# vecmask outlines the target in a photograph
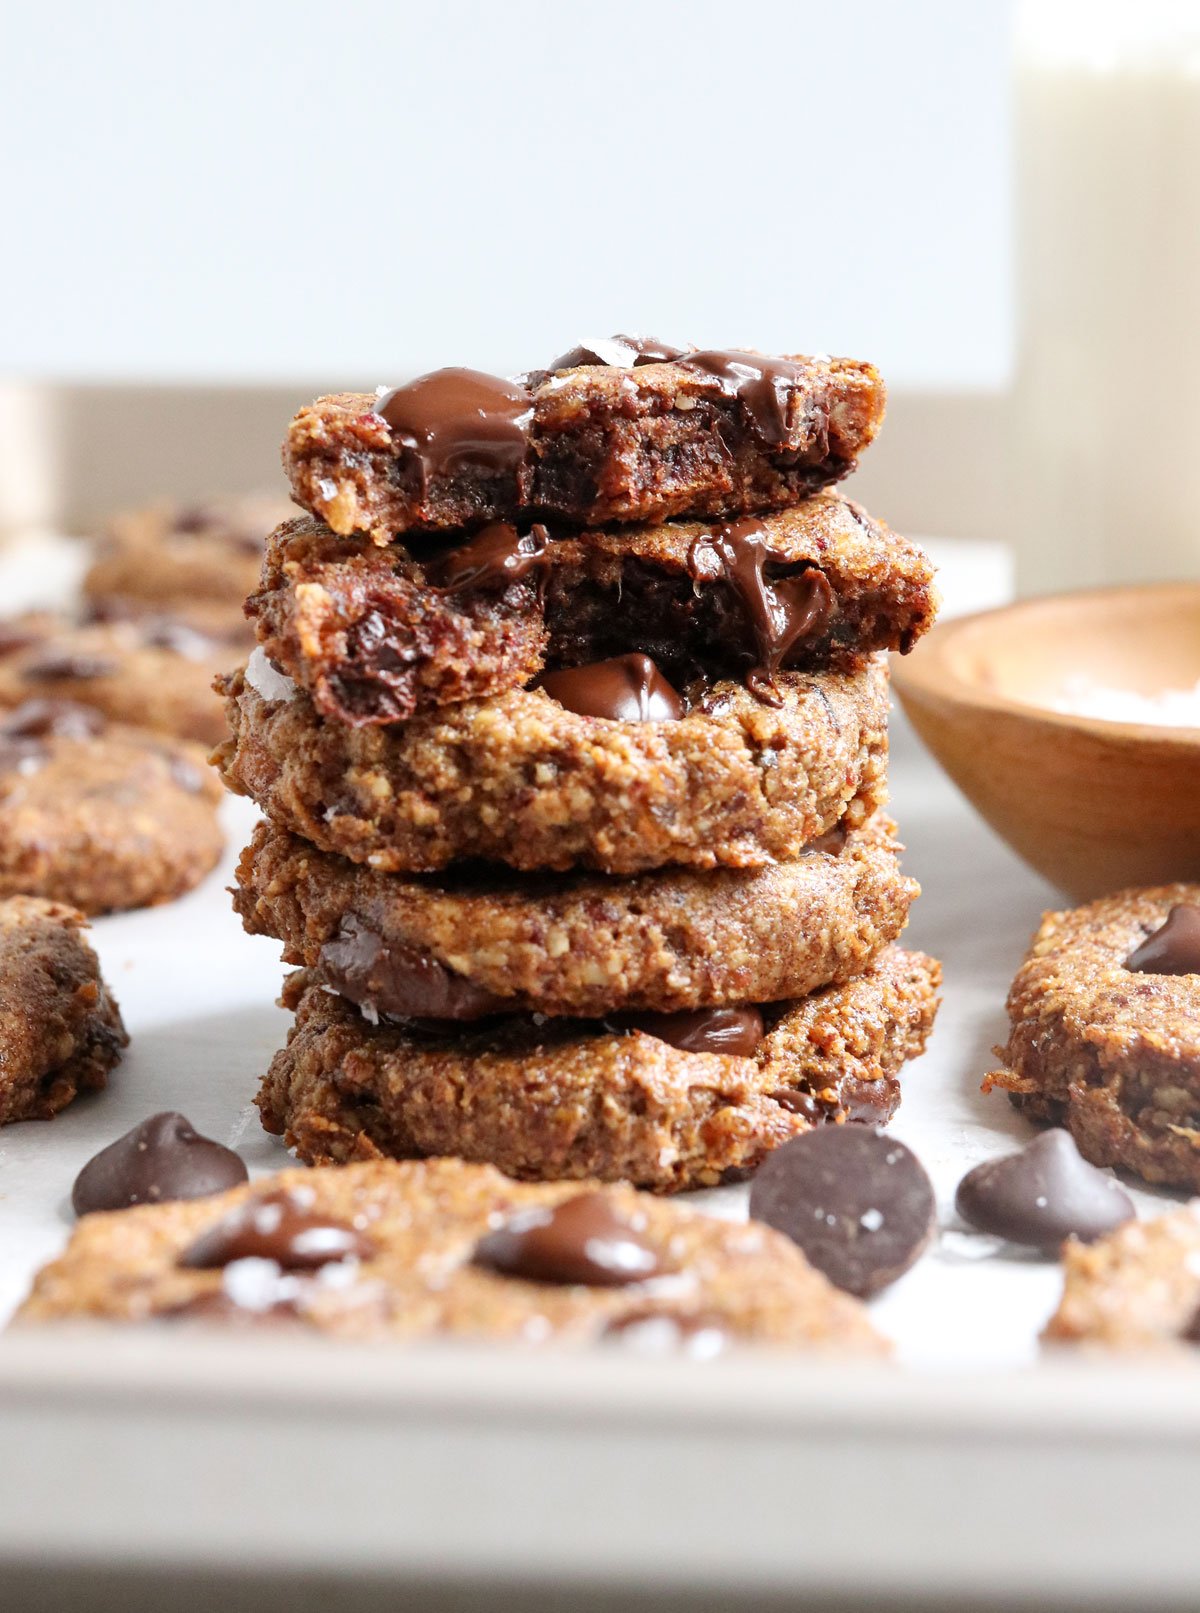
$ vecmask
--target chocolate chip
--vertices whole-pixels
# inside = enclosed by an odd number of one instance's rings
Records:
[[[343,916],[338,934],[320,948],[318,968],[322,981],[340,995],[357,1004],[369,1017],[383,1015],[399,1019],[468,1020],[486,1017],[511,1005],[505,999],[485,990],[466,977],[453,972],[428,953],[401,943],[389,942],[353,912]]]
[[[1114,1177],[1083,1160],[1069,1132],[1058,1128],[1041,1134],[1022,1151],[978,1165],[960,1181],[955,1201],[959,1213],[976,1228],[1014,1242],[1054,1253],[1071,1234],[1088,1243],[1136,1217],[1133,1202]]]
[[[1178,904],[1172,907],[1165,922],[1142,942],[1126,959],[1125,968],[1133,972],[1167,975],[1187,975],[1200,973],[1200,907],[1192,904]]]
[[[444,556],[436,569],[438,586],[448,592],[472,587],[478,589],[511,584],[532,576],[542,580],[549,568],[548,535],[545,526],[535,525],[528,534],[522,535],[509,523],[492,523],[467,542]]]
[[[606,1194],[594,1192],[580,1194],[553,1206],[540,1207],[520,1213],[481,1239],[474,1253],[474,1263],[501,1274],[541,1283],[619,1286],[658,1276],[664,1268],[658,1251],[632,1222],[616,1212]]]
[[[89,681],[108,676],[118,671],[117,662],[109,657],[65,650],[49,650],[21,668],[21,677],[27,681]]]
[[[823,1119],[825,1113],[817,1099],[810,1093],[798,1089],[780,1088],[768,1093],[770,1099],[789,1112],[801,1116],[814,1125]]]
[[[710,1008],[680,1013],[647,1013],[619,1016],[612,1022],[619,1029],[640,1031],[685,1052],[720,1054],[726,1056],[753,1057],[764,1036],[764,1024],[761,1012],[755,1006]]]
[[[78,702],[62,699],[32,699],[21,703],[0,719],[0,737],[11,740],[38,739],[53,737],[81,740],[97,737],[106,727],[106,718],[96,709]]]
[[[352,1227],[324,1215],[311,1213],[297,1193],[273,1191],[249,1198],[197,1238],[179,1257],[181,1267],[205,1269],[223,1267],[244,1259],[273,1261],[284,1271],[313,1270],[335,1261],[369,1258],[375,1251],[372,1242]]]
[[[916,1156],[903,1144],[874,1127],[858,1125],[827,1126],[795,1137],[768,1156],[751,1187],[750,1215],[787,1234],[814,1265],[837,1286],[862,1298],[879,1291],[907,1271],[930,1242],[935,1228],[936,1205],[932,1184]]]
[[[709,1359],[724,1352],[733,1342],[722,1318],[706,1313],[677,1313],[644,1308],[629,1312],[610,1321],[601,1337],[603,1342],[615,1344],[638,1354],[657,1356],[683,1355],[695,1359]]]
[[[150,1203],[201,1198],[241,1184],[248,1179],[247,1167],[236,1153],[213,1140],[199,1135],[181,1113],[164,1112],[155,1114],[100,1151],[82,1169],[73,1185],[72,1204],[77,1215]]]
[[[629,654],[588,665],[545,674],[539,684],[542,690],[566,709],[580,715],[629,722],[676,720],[684,716],[686,708],[683,701],[649,656],[642,654]]]
[[[532,398],[523,386],[503,378],[468,369],[452,367],[432,372],[386,394],[377,402],[374,412],[387,422],[397,443],[414,456],[425,484],[433,477],[449,475],[466,466],[489,475],[516,474],[524,463],[528,449],[528,432],[533,413]]]

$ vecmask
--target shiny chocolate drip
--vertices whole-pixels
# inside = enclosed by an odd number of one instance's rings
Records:
[[[598,1191],[577,1195],[552,1207],[540,1207],[517,1215],[481,1239],[474,1253],[474,1263],[501,1274],[541,1283],[620,1286],[657,1276],[665,1269],[660,1253],[633,1222],[616,1210],[608,1196]]]
[[[467,466],[492,475],[515,474],[525,462],[533,404],[527,389],[513,381],[469,369],[452,367],[432,372],[386,394],[376,404],[375,412],[387,422],[399,444],[416,456],[425,482]]]
[[[442,558],[437,566],[437,584],[443,591],[450,592],[471,587],[480,589],[493,586],[506,586],[532,576],[542,583],[549,569],[549,534],[543,525],[534,525],[528,534],[522,535],[510,523],[493,523],[482,529],[477,535]]]
[[[595,663],[545,674],[538,686],[567,710],[586,716],[630,722],[670,721],[682,718],[686,710],[683,700],[648,655],[630,654]]]
[[[179,1266],[195,1269],[221,1268],[243,1259],[272,1261],[283,1271],[313,1270],[335,1261],[370,1258],[375,1252],[375,1245],[354,1227],[311,1210],[298,1194],[275,1190],[249,1198],[199,1236],[179,1255]]]
[[[1183,975],[1200,974],[1200,907],[1192,904],[1178,904],[1171,908],[1165,923],[1142,942],[1126,959],[1125,968],[1133,972],[1166,975]]]
[[[833,591],[825,574],[814,566],[789,577],[768,580],[765,569],[771,558],[765,527],[753,517],[719,526],[694,542],[687,563],[694,579],[707,582],[720,576],[740,599],[754,634],[758,663],[747,682],[757,692],[771,699],[773,677],[799,642],[820,636],[827,630],[833,607]]]
[[[602,366],[607,367],[633,367],[679,359],[687,351],[652,337],[618,334],[606,340],[583,343],[554,359],[547,368],[551,373],[582,367]]]
[[[321,946],[318,969],[322,980],[331,990],[357,1004],[369,1018],[384,1015],[395,1019],[472,1020],[501,1011],[512,1005],[444,966],[427,952],[386,940],[354,913],[344,915],[338,935]]]
[[[712,1053],[738,1057],[753,1057],[764,1037],[764,1024],[761,1012],[754,1006],[720,1007],[674,1013],[643,1013],[614,1017],[613,1024],[620,1029],[640,1031],[685,1052],[694,1053]]]
[[[769,447],[785,447],[788,440],[789,389],[802,380],[805,372],[801,366],[788,359],[768,357],[740,350],[705,350],[687,353],[677,361],[682,367],[695,371],[716,382],[725,395],[738,400],[745,406],[759,440]]]

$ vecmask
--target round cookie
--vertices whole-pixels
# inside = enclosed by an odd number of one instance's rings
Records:
[[[667,865],[756,867],[790,858],[844,818],[857,825],[886,799],[887,667],[878,657],[854,673],[781,674],[779,707],[763,703],[739,683],[718,682],[700,707],[673,721],[627,722],[577,715],[540,690],[519,690],[439,709],[392,727],[353,728],[320,718],[309,698],[256,654],[247,670],[223,680],[231,735],[214,756],[231,790],[254,798],[269,818],[321,847],[386,871],[429,871],[472,857],[522,868],[564,870],[576,865],[625,874]]]
[[[761,1226],[732,1223],[619,1186],[581,1190],[578,1184],[521,1185],[484,1166],[445,1159],[403,1163],[382,1161],[319,1171],[290,1170],[213,1198],[90,1214],[78,1224],[63,1255],[39,1272],[14,1324],[23,1327],[71,1319],[127,1323],[290,1324],[356,1340],[473,1338],[571,1346],[635,1344],[626,1329],[657,1317],[684,1352],[700,1324],[723,1340],[879,1356],[886,1348],[861,1305],[831,1287],[785,1238]],[[251,1247],[276,1258],[276,1267],[238,1256]],[[509,1240],[505,1260],[494,1253],[498,1234]],[[296,1234],[315,1233],[301,1257]],[[310,1251],[313,1242],[328,1250],[324,1263]]]
[[[223,844],[216,817],[221,789],[199,749],[107,720],[95,709],[63,701],[30,701],[0,716],[0,896],[25,892],[69,903],[91,914],[165,903],[194,886],[216,864]]]
[[[1124,1167],[1150,1182],[1200,1189],[1200,949],[1190,961],[1196,972],[1161,973],[1151,956],[1149,968],[1129,968],[1149,939],[1164,928],[1174,908],[1200,907],[1200,885],[1179,884],[1119,893],[1074,910],[1046,914],[1008,995],[1010,1031],[1006,1047],[996,1050],[1007,1067],[988,1076],[984,1087],[1009,1091],[1015,1104],[1033,1118],[1068,1127],[1084,1157],[1094,1164]]]
[[[495,1165],[515,1178],[627,1180],[662,1193],[707,1186],[746,1175],[777,1145],[821,1122],[887,1121],[899,1103],[899,1070],[922,1050],[936,1011],[939,970],[933,960],[891,947],[865,975],[763,1013],[764,1035],[752,1055],[698,1052],[666,1042],[656,1030],[617,1030],[598,1022],[501,1020],[484,1027],[369,1025],[351,1003],[324,990],[305,972],[290,978],[284,1003],[297,1011],[287,1046],[274,1059],[257,1098],[266,1130],[279,1133],[308,1162],[317,1164],[376,1157],[450,1154]]]
[[[884,817],[794,861],[762,869],[664,870],[621,881],[593,875],[517,879],[485,872],[434,881],[382,873],[315,850],[299,837],[260,823],[239,864],[234,904],[248,930],[283,940],[285,960],[313,967],[322,981],[376,1014],[473,1020],[497,1012],[595,1016],[626,1010],[676,1011],[716,1005],[793,998],[861,972],[903,928],[918,887],[900,873],[892,824]]]
[[[64,699],[91,706],[113,719],[211,746],[226,734],[220,701],[212,690],[213,678],[239,659],[239,651],[227,640],[215,640],[172,617],[154,614],[75,624],[67,620],[21,617],[7,624],[9,649],[0,638],[0,707],[14,707],[29,699]]]

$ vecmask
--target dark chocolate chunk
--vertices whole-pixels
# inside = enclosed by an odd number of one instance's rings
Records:
[[[693,1053],[714,1053],[728,1056],[753,1057],[765,1035],[761,1011],[755,1006],[738,1007],[719,1007],[672,1013],[641,1013],[617,1018],[614,1022],[621,1029],[640,1031],[681,1050]]]
[[[814,1095],[804,1090],[793,1088],[781,1088],[772,1091],[768,1096],[788,1112],[797,1114],[815,1125],[824,1118],[824,1111],[820,1103]]]
[[[87,681],[111,675],[117,670],[117,664],[112,658],[66,650],[56,650],[51,648],[21,669],[21,676],[28,681],[55,681],[66,680]]]
[[[273,1261],[284,1271],[313,1270],[335,1261],[369,1258],[375,1251],[373,1243],[355,1228],[321,1214],[313,1214],[297,1194],[278,1190],[249,1198],[197,1238],[179,1257],[181,1267],[204,1269],[219,1268],[244,1259]]]
[[[863,1298],[881,1290],[907,1271],[930,1242],[935,1229],[936,1205],[932,1184],[916,1156],[903,1144],[874,1127],[859,1125],[823,1126],[794,1138],[770,1154],[751,1185],[750,1215],[790,1236],[812,1264],[840,1288]]]
[[[551,373],[582,367],[600,366],[625,368],[678,359],[684,356],[686,350],[662,342],[655,338],[618,334],[607,340],[581,344],[556,358],[547,368]]]
[[[681,1355],[697,1359],[709,1359],[724,1352],[733,1342],[722,1318],[705,1313],[675,1313],[646,1307],[623,1314],[610,1321],[601,1336],[603,1342],[615,1344],[639,1354],[658,1356]]]
[[[437,570],[437,585],[447,592],[473,587],[506,586],[530,576],[544,578],[549,566],[547,529],[541,525],[534,525],[528,534],[522,535],[510,523],[492,523],[468,542],[451,551],[441,562]]]
[[[678,361],[681,366],[701,373],[718,384],[724,394],[738,399],[745,407],[755,432],[761,442],[768,447],[784,447],[788,437],[788,388],[803,381],[805,372],[801,366],[786,358],[770,357],[740,350],[705,350],[686,353]]]
[[[321,947],[318,967],[323,983],[373,1016],[384,1015],[397,1019],[470,1020],[493,1014],[508,1006],[506,999],[486,991],[468,979],[451,971],[428,953],[397,943],[389,943],[353,912],[343,916],[338,935]]]
[[[677,720],[685,715],[685,703],[648,655],[629,654],[607,660],[546,674],[539,680],[539,687],[566,709],[581,715],[630,722]]]
[[[658,1276],[665,1269],[659,1252],[632,1222],[617,1214],[604,1193],[582,1193],[553,1207],[541,1207],[518,1214],[480,1240],[474,1254],[474,1262],[495,1272],[533,1282],[598,1286],[620,1286]]]
[[[1070,1235],[1088,1243],[1136,1217],[1133,1202],[1114,1177],[1084,1160],[1066,1129],[1046,1131],[1018,1153],[985,1162],[967,1173],[958,1186],[955,1205],[964,1219],[983,1232],[1054,1253]]]
[[[234,1151],[197,1133],[182,1113],[164,1111],[150,1117],[96,1154],[82,1169],[73,1186],[72,1203],[77,1216],[97,1211],[125,1209],[133,1205],[199,1198],[216,1194],[248,1180],[246,1165]]]
[[[382,396],[374,411],[388,423],[397,441],[415,456],[425,482],[469,467],[490,474],[514,474],[525,462],[533,404],[529,392],[516,382],[470,369],[450,367],[427,374]]]
[[[1172,907],[1165,922],[1142,942],[1126,959],[1125,968],[1133,972],[1167,975],[1187,975],[1200,973],[1200,907],[1193,904],[1178,904]]]

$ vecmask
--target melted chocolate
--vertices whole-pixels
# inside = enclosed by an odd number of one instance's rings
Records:
[[[451,367],[432,372],[386,394],[378,401],[375,412],[389,424],[397,441],[417,458],[425,483],[467,466],[492,475],[515,474],[526,460],[533,399],[524,387],[509,380],[469,369]]]
[[[72,1204],[76,1214],[123,1209],[134,1205],[200,1198],[240,1185],[248,1179],[247,1167],[235,1152],[197,1133],[185,1117],[174,1111],[153,1115],[96,1154],[81,1170],[73,1187]]]
[[[428,953],[396,943],[389,943],[354,913],[344,915],[338,935],[322,946],[318,966],[323,982],[340,995],[357,1004],[370,1017],[461,1021],[481,1018],[504,1009],[509,1003],[445,967]]]
[[[693,577],[700,582],[722,578],[738,597],[749,620],[754,637],[758,663],[749,677],[750,687],[768,685],[798,643],[818,637],[827,630],[833,606],[833,589],[821,570],[812,567],[788,578],[767,579],[766,568],[771,559],[765,527],[755,518],[746,518],[719,527],[694,542],[688,562]]]
[[[678,1013],[646,1013],[622,1016],[614,1022],[619,1028],[640,1031],[683,1051],[691,1053],[711,1053],[740,1057],[753,1057],[764,1036],[763,1016],[756,1006],[718,1007]]]
[[[551,373],[581,367],[632,367],[678,359],[684,355],[686,350],[661,342],[657,338],[619,334],[607,340],[588,344],[581,344],[556,358],[547,368]]]
[[[538,686],[567,710],[586,716],[630,722],[668,721],[683,718],[686,709],[683,701],[648,655],[630,654],[611,659],[543,675]]]
[[[190,1244],[179,1257],[178,1264],[186,1268],[207,1269],[224,1267],[243,1259],[272,1261],[283,1271],[313,1270],[335,1261],[369,1258],[376,1251],[371,1241],[349,1225],[310,1211],[295,1193],[272,1191],[246,1200]]]
[[[788,1112],[799,1115],[814,1125],[824,1119],[825,1112],[818,1100],[810,1093],[796,1088],[782,1088],[771,1091],[768,1097]]]
[[[804,369],[789,359],[774,358],[739,350],[705,350],[687,353],[678,360],[681,366],[695,371],[716,382],[724,395],[738,399],[745,406],[757,437],[767,447],[783,447],[787,444],[790,388],[803,379]]]
[[[474,1263],[504,1275],[542,1283],[620,1286],[657,1276],[665,1269],[659,1252],[632,1222],[616,1212],[608,1196],[599,1192],[582,1193],[555,1206],[535,1209],[518,1215],[481,1239],[474,1253]]]
[[[1200,974],[1200,907],[1192,904],[1176,904],[1171,910],[1162,926],[1146,938],[1126,959],[1125,968],[1133,972],[1166,975],[1183,975]]]
[[[534,525],[527,535],[519,535],[515,527],[507,523],[494,523],[481,530],[474,538],[446,555],[437,568],[437,585],[446,592],[472,587],[506,586],[532,576],[542,581],[549,569],[548,545],[549,535],[544,526]]]

